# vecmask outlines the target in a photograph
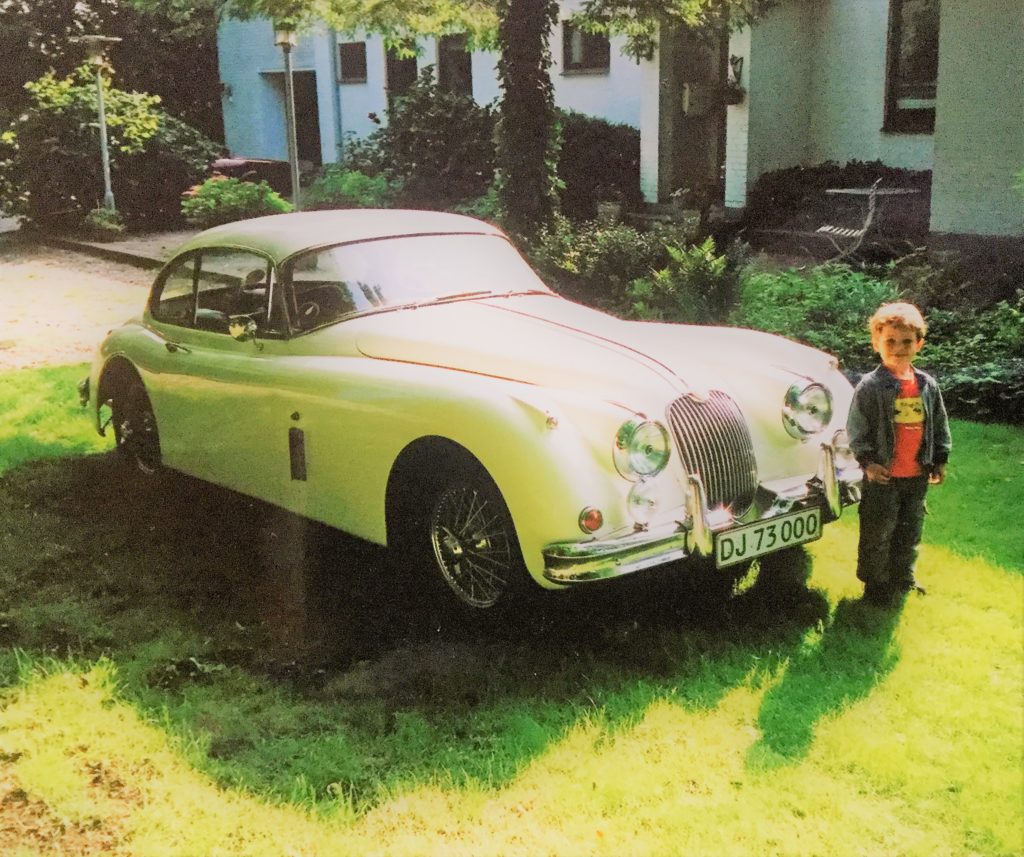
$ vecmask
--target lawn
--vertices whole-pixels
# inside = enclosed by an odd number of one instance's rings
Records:
[[[546,599],[517,621],[488,628],[439,625],[423,610],[417,584],[380,550],[302,522],[241,496],[171,474],[156,485],[131,480],[72,402],[84,365],[0,374],[0,845],[2,854],[532,855],[812,854],[1011,855],[1024,853],[1024,532],[1011,516],[1024,506],[1024,431],[957,421],[950,478],[932,494],[919,575],[929,592],[890,612],[862,604],[853,574],[857,517],[849,514],[809,551],[795,587],[756,579],[723,608],[695,605],[669,573]],[[304,578],[309,597],[294,598]]]

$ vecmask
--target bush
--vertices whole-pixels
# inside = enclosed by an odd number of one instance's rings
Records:
[[[824,222],[834,222],[833,217],[846,206],[856,218],[863,218],[863,207],[859,202],[845,203],[828,197],[824,192],[827,188],[846,187],[868,187],[880,178],[884,186],[916,187],[923,192],[915,198],[915,205],[924,205],[930,190],[931,173],[927,171],[914,171],[886,166],[880,161],[869,162],[851,161],[844,165],[829,161],[815,166],[801,166],[778,170],[762,174],[751,188],[744,217],[745,223],[763,227],[776,227],[791,224],[794,217],[802,214],[810,220],[803,225],[815,228]],[[891,222],[896,215],[891,209],[887,214],[887,220]]]
[[[51,73],[27,85],[34,104],[4,134],[9,183],[0,183],[0,206],[37,222],[73,227],[79,224],[85,212],[98,206],[103,194],[102,168],[96,126],[95,78],[89,68],[83,66],[68,78],[58,79]],[[163,224],[178,221],[180,192],[203,177],[211,160],[221,151],[218,146],[187,125],[160,110],[158,96],[125,92],[104,84],[112,185],[118,208],[129,221]]]
[[[654,272],[648,277],[635,279],[627,289],[632,314],[639,319],[691,323],[719,323],[725,320],[737,299],[739,272],[738,264],[726,254],[718,255],[713,238],[707,238],[704,242],[687,247],[666,246],[669,259],[667,266]]]
[[[388,124],[365,140],[347,144],[344,167],[371,176],[383,176],[400,187],[397,203],[411,207],[443,208],[483,196],[493,182],[495,169],[494,114],[490,108],[477,105],[471,98],[443,90],[434,81],[432,68],[426,68],[403,96],[396,99],[390,111]]]
[[[181,203],[182,214],[190,224],[204,228],[238,220],[266,215],[291,212],[293,206],[277,193],[265,182],[248,182],[233,178],[215,176],[187,192]]]
[[[952,416],[971,420],[1024,425],[1024,358],[1005,358],[974,365],[935,371],[947,409]]]
[[[383,208],[391,206],[400,189],[398,185],[382,175],[369,176],[362,172],[348,169],[340,165],[332,164],[324,167],[304,195],[304,207],[312,210],[358,208]]]
[[[602,198],[621,202],[628,209],[637,209],[641,204],[640,183],[640,132],[634,128],[573,112],[563,112],[560,117],[561,146],[557,168],[558,176],[563,186],[560,194],[562,214],[576,220],[595,218],[597,211],[596,205]]]
[[[97,208],[88,212],[83,221],[79,231],[87,238],[98,241],[107,241],[116,240],[126,230],[123,219],[119,212],[114,211],[104,208]]]
[[[635,279],[648,276],[668,263],[666,244],[684,244],[687,236],[670,226],[643,233],[626,224],[591,221],[575,224],[560,215],[551,227],[541,231],[536,243],[526,251],[542,275],[559,291],[576,300],[608,309],[625,309],[627,305],[626,286]]]
[[[864,369],[874,365],[877,359],[872,351],[867,330],[867,321],[882,302],[898,300],[899,294],[892,285],[841,265],[824,265],[805,272],[747,272],[743,278],[740,304],[730,318],[731,323],[779,334],[798,340],[838,356],[847,367]]]

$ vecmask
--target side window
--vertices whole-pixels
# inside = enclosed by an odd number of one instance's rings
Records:
[[[272,267],[268,259],[251,251],[215,248],[203,251],[199,259],[198,286],[196,297],[195,328],[228,334],[229,321],[233,316],[244,315],[253,318],[262,334],[279,332],[285,328],[281,311],[272,313],[273,299]]]
[[[164,323],[191,327],[194,319],[194,302],[193,295],[195,284],[197,257],[193,255],[177,260],[163,277],[157,283],[150,301],[150,312],[154,319]]]

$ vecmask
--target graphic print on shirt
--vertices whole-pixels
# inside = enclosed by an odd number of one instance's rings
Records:
[[[890,467],[891,476],[899,477],[911,477],[920,475],[922,471],[917,459],[923,435],[924,419],[923,401],[915,378],[900,381],[900,390],[895,400],[894,413],[895,444],[893,461]]]

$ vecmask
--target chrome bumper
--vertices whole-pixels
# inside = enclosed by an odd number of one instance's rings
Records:
[[[544,577],[553,584],[570,584],[618,577],[692,556],[710,557],[714,553],[714,533],[748,521],[717,517],[709,510],[703,485],[698,475],[690,475],[685,508],[685,520],[669,522],[658,527],[630,533],[624,536],[586,541],[553,543],[544,549]],[[861,475],[859,468],[842,472],[836,469],[835,451],[831,445],[823,444],[817,474],[796,490],[775,493],[772,501],[757,519],[762,520],[804,508],[822,507],[823,521],[832,521],[840,517],[843,507],[859,502]]]

